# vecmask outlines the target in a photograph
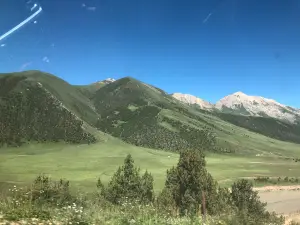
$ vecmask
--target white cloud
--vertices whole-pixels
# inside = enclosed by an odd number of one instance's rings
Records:
[[[84,3],[83,2],[81,6],[84,8],[86,8],[86,10],[91,11],[95,11],[96,9],[96,7],[94,6],[88,6]]]
[[[45,58],[44,56],[42,60],[47,63],[51,62],[50,61],[48,57],[46,55]]]
[[[7,45],[5,44],[1,44],[0,47],[5,47]]]
[[[91,11],[95,11],[96,9],[96,7],[94,7],[90,6],[92,7],[87,7],[87,10]]]

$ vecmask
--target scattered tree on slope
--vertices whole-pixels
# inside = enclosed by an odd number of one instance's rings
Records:
[[[56,141],[63,140],[67,142],[78,143],[91,143],[96,141],[95,137],[83,130],[82,126],[83,122],[61,104],[57,99],[44,89],[40,83],[28,81],[23,81],[22,83],[18,84],[22,79],[18,77],[10,77],[5,79],[0,79],[0,89],[7,84],[12,88],[16,86],[22,87],[21,91],[11,90],[13,91],[2,92],[0,98],[0,145],[6,144],[11,145],[20,145],[25,141]]]

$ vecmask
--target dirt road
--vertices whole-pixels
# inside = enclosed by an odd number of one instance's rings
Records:
[[[255,189],[259,191],[259,193],[260,197],[263,202],[267,202],[267,210],[270,211],[275,211],[276,213],[284,215],[286,218],[286,224],[287,224],[292,220],[297,221],[295,222],[300,222],[300,186],[280,186],[282,187],[274,186],[267,186],[269,187],[255,188]]]

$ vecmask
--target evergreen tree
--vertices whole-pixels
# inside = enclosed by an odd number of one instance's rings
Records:
[[[165,185],[165,189],[168,189],[172,193],[172,197],[176,205],[179,209],[180,214],[183,215],[187,213],[193,215],[201,209],[199,207],[202,203],[202,193],[204,193],[206,201],[206,206],[207,212],[212,214],[216,212],[217,198],[217,185],[210,174],[207,171],[205,167],[206,165],[205,158],[203,152],[199,151],[188,150],[180,153],[179,163],[178,161],[177,167],[173,167],[171,170],[167,171],[167,177]],[[163,192],[167,192],[166,190]]]
[[[240,211],[242,211],[248,215],[250,216],[254,216],[258,219],[259,218],[260,219],[266,216],[267,216],[265,208],[266,204],[267,203],[264,203],[260,202],[259,197],[257,192],[253,190],[253,184],[249,181],[245,179],[241,179],[236,182],[232,185],[232,189],[231,196],[234,206]]]
[[[153,201],[154,197],[153,186],[153,177],[147,170],[141,178],[141,202],[145,203],[149,203]]]
[[[115,204],[117,204],[121,202],[123,198],[131,200],[137,200],[140,202],[149,202],[153,201],[153,178],[151,174],[146,171],[144,175],[141,178],[139,174],[140,169],[134,166],[134,160],[130,154],[124,159],[124,165],[117,170],[113,176],[106,189],[104,194],[107,200]]]

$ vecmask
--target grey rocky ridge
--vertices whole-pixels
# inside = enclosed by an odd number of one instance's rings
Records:
[[[189,94],[173,93],[172,96],[178,100],[187,104],[194,105],[192,104],[198,105],[201,109],[208,110],[215,110],[227,113],[242,115],[246,115],[264,117],[269,117],[278,119],[286,121],[293,123],[300,121],[300,111],[299,109],[284,105],[272,99],[265,98],[260,96],[251,96],[239,91],[230,95],[226,96],[218,101],[214,104],[208,102],[198,97]]]

